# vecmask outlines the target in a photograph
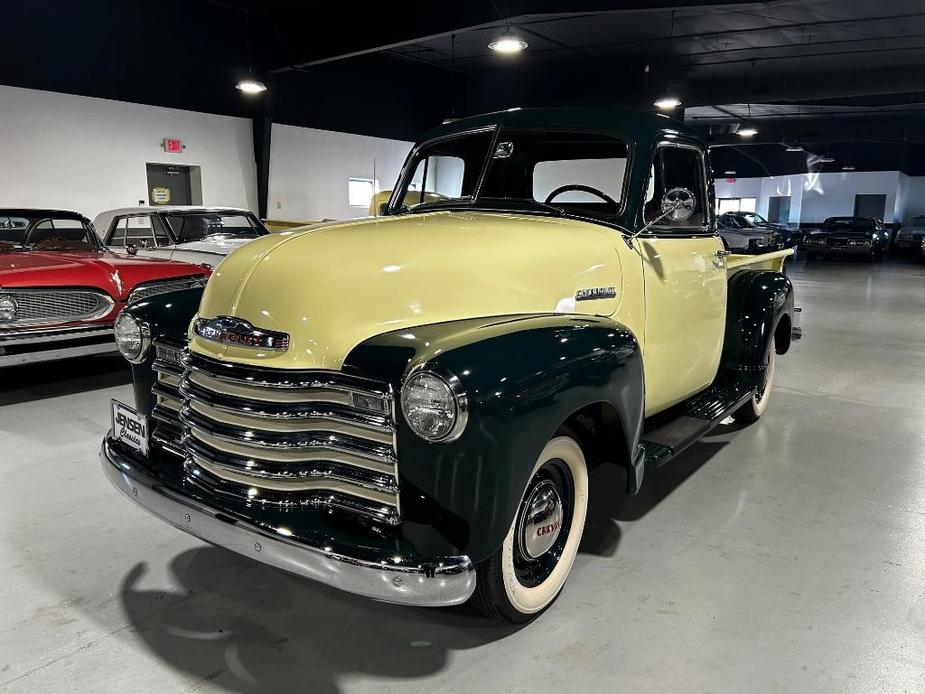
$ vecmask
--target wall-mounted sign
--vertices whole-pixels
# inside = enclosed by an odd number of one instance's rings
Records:
[[[171,197],[171,192],[169,188],[163,187],[153,187],[151,193],[151,199],[154,204],[159,204],[164,205],[169,204]]]
[[[161,144],[166,153],[181,153],[185,147],[180,138],[165,138]]]

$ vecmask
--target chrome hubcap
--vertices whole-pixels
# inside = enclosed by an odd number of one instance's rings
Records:
[[[526,504],[525,512],[522,517],[521,538],[521,547],[527,559],[534,560],[542,556],[552,548],[561,533],[563,521],[563,505],[556,486],[552,481],[546,480],[537,485]]]

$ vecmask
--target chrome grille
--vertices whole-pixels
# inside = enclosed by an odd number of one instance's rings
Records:
[[[204,286],[206,283],[206,278],[200,276],[175,279],[154,281],[137,285],[130,293],[128,299],[129,304],[136,303],[159,294]]]
[[[152,439],[167,451],[185,459],[185,452],[183,448],[183,427],[180,421],[181,397],[179,388],[183,372],[182,360],[185,349],[180,345],[159,340],[154,342],[155,358],[153,366],[157,378],[151,392],[155,395],[155,403],[152,413],[153,424],[151,432]]]
[[[103,317],[112,309],[114,302],[107,294],[89,289],[38,289],[11,289],[0,291],[0,295],[12,298],[16,306],[15,320],[9,321],[0,321],[0,328],[8,326],[37,325],[93,320]]]
[[[388,385],[331,371],[297,371],[248,368],[188,354],[178,391],[182,402],[179,413],[189,481],[215,492],[283,506],[309,505],[349,511],[390,525],[399,523],[398,480],[391,393]],[[166,420],[172,416],[172,375],[166,371],[160,373],[155,389],[159,412]]]

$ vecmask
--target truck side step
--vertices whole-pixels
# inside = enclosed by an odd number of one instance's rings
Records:
[[[680,414],[674,419],[645,433],[641,442],[645,452],[646,468],[654,469],[668,462],[689,446],[708,432],[753,396],[754,389],[741,383],[726,383],[714,385],[689,399],[679,407]]]

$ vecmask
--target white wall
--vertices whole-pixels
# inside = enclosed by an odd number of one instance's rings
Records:
[[[251,120],[42,91],[0,86],[0,207],[45,207],[78,210],[92,219],[101,210],[133,205],[148,198],[145,163],[162,163],[200,166],[203,204],[257,208]],[[179,137],[187,147],[182,154],[166,154],[160,145],[165,137]]]
[[[269,181],[268,217],[292,220],[318,220],[326,218],[338,219],[367,216],[368,208],[349,207],[347,193],[349,178],[374,178],[373,168],[381,190],[390,190],[397,179],[401,166],[412,146],[410,142],[363,136],[286,125],[274,124],[272,130]]]
[[[855,196],[859,194],[884,194],[886,198],[884,221],[888,223],[899,222],[916,214],[925,214],[925,177],[909,177],[898,171],[880,172],[844,172],[815,174],[811,173],[772,177],[738,179],[731,184],[720,178],[715,181],[717,197],[754,197],[758,199],[757,213],[767,216],[769,197],[791,195],[790,223],[817,223],[830,216],[853,215]]]

